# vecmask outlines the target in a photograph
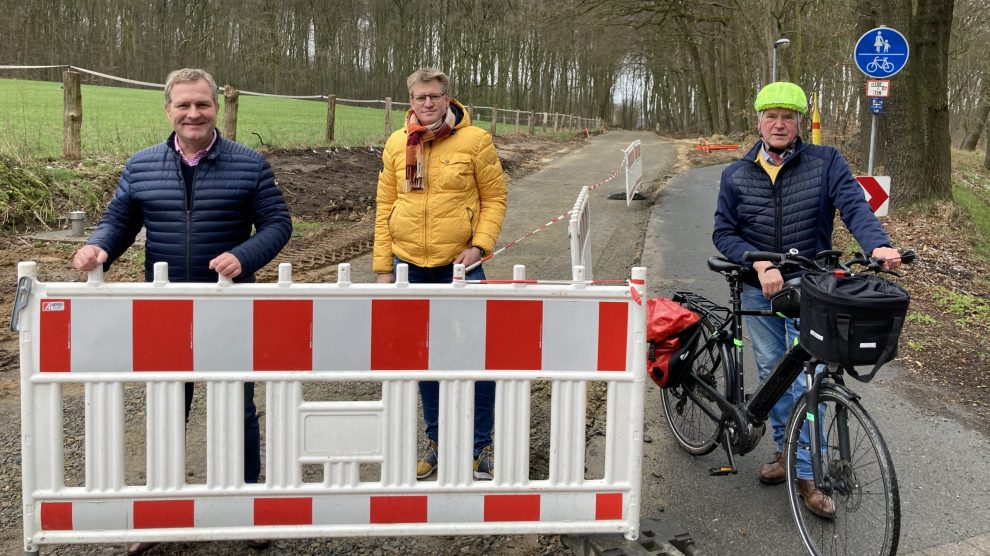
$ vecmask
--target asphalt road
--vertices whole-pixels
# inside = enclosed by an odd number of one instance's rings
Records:
[[[984,543],[990,530],[990,444],[984,437],[946,416],[918,406],[900,393],[906,376],[892,363],[870,384],[850,383],[878,424],[891,451],[900,486],[902,512],[901,555],[923,550],[928,554],[987,554],[957,543],[979,536]],[[769,431],[755,452],[736,459],[739,475],[726,477],[710,477],[707,470],[724,462],[725,456],[720,449],[697,459],[681,451],[666,427],[656,388],[651,384],[647,393],[647,433],[653,441],[646,445],[643,482],[644,516],[657,515],[675,520],[688,530],[707,555],[735,554],[792,555],[803,553],[783,486],[765,487],[758,482],[759,467],[775,451]],[[725,279],[707,269],[706,259],[716,253],[711,244],[711,228],[721,166],[690,171],[674,178],[652,209],[643,254],[643,264],[650,268],[650,295],[668,295],[677,288],[696,291],[719,303],[727,300]],[[755,384],[755,367],[749,361],[747,381]]]

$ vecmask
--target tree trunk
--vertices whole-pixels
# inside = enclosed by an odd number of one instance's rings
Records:
[[[972,119],[974,123],[974,127],[965,137],[960,147],[962,150],[971,151],[975,151],[990,112],[990,78],[985,78],[981,93],[980,104],[974,111]]]
[[[892,79],[892,88],[896,95],[889,100],[890,111],[881,118],[883,137],[887,147],[882,159],[886,170],[891,177],[892,189],[892,207],[903,206],[921,200],[951,198],[950,134],[947,89],[948,52],[954,0],[884,0],[881,4],[881,16],[886,15],[894,28],[904,29],[910,45],[910,58],[903,72]]]

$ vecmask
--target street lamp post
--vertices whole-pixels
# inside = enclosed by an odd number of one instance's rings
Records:
[[[772,52],[771,82],[777,82],[777,51],[778,47],[785,47],[790,44],[790,40],[786,38],[780,38],[775,41],[773,45]]]

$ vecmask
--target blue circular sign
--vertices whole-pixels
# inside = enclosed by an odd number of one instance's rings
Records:
[[[871,78],[882,79],[890,77],[899,72],[906,65],[909,55],[909,45],[904,35],[892,28],[882,26],[871,30],[860,37],[856,44],[854,54],[854,61],[862,73]]]

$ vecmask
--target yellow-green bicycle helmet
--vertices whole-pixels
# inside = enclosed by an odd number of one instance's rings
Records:
[[[788,82],[773,82],[763,87],[757,95],[754,103],[754,107],[758,113],[771,108],[782,108],[792,110],[804,115],[807,113],[808,105],[807,97],[803,90],[796,84]]]

